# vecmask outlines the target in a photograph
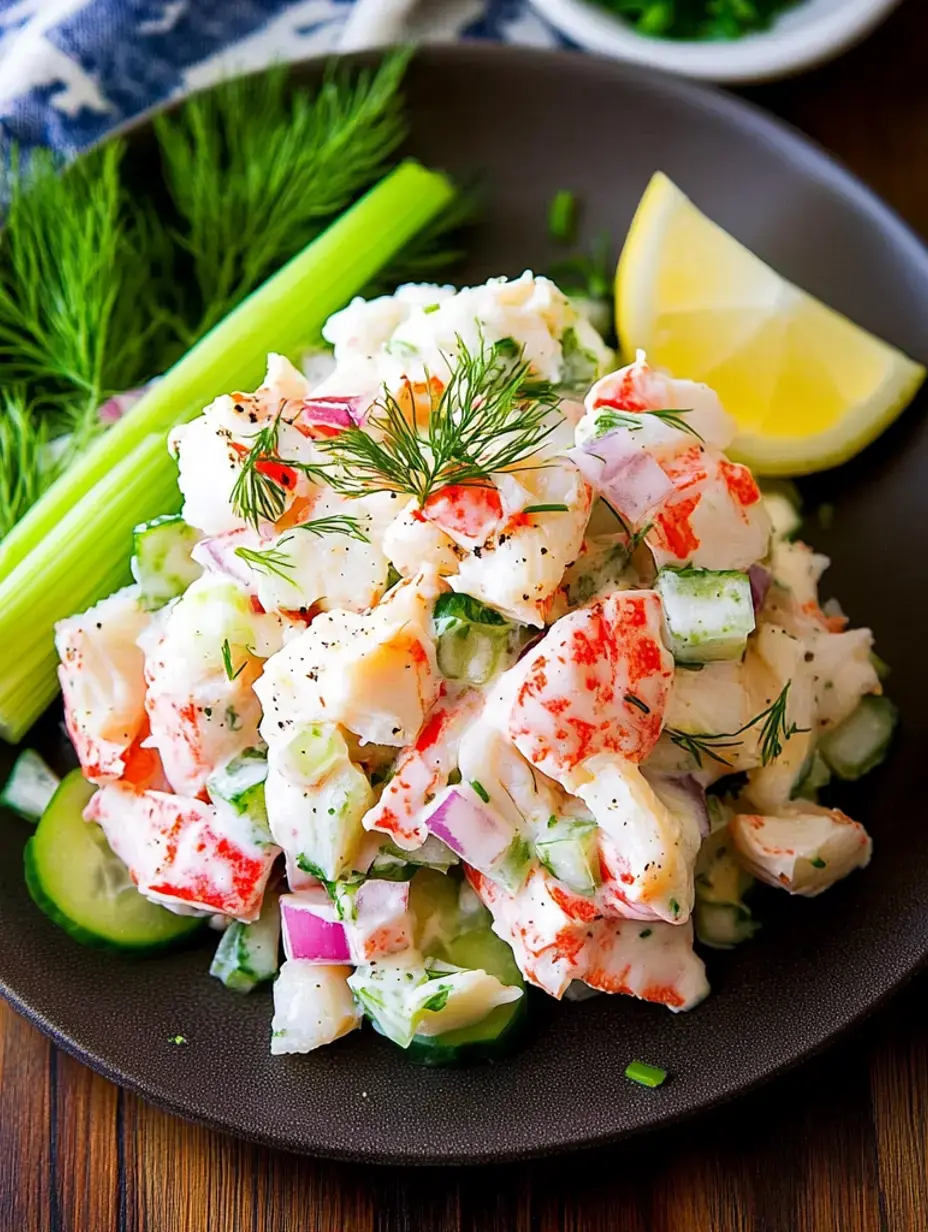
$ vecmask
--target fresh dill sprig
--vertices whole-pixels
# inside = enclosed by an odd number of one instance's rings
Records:
[[[247,664],[244,660],[236,670],[233,667],[231,647],[228,639],[225,639],[222,644],[221,651],[224,668],[227,677],[229,681],[234,681],[242,672]]]
[[[633,532],[628,522],[606,498],[601,496],[600,499],[620,525],[623,531],[628,536],[627,553],[632,556],[648,534],[653,528],[653,522],[649,521],[644,526]]]
[[[551,503],[549,504],[540,504],[525,507],[522,511],[525,514],[535,514],[551,512],[568,512],[569,508],[566,504],[560,503]]]
[[[273,522],[282,516],[286,506],[286,497],[295,476],[291,479],[290,472],[300,472],[310,477],[323,478],[323,468],[294,459],[284,459],[279,456],[279,441],[282,415],[279,410],[272,420],[250,437],[250,446],[241,456],[240,468],[231,492],[231,505],[235,514],[257,529],[262,520]]]
[[[295,562],[285,553],[278,549],[293,539],[291,534],[278,541],[278,547],[261,550],[240,547],[235,549],[235,555],[260,572],[277,576],[295,586],[297,584],[288,571],[295,569]]]
[[[631,413],[609,410],[600,413],[597,417],[597,425],[608,429],[625,428],[632,432],[642,430],[641,415],[649,415],[674,428],[687,434],[704,444],[704,437],[681,417],[691,413],[691,409],[665,409],[657,408]]]
[[[433,492],[448,485],[486,482],[492,473],[522,468],[558,425],[552,416],[560,401],[552,385],[533,378],[522,350],[509,340],[490,344],[481,339],[479,347],[472,352],[459,336],[458,353],[448,382],[439,396],[433,396],[427,427],[420,433],[392,392],[385,390],[368,415],[366,429],[350,429],[318,445],[335,466],[327,472],[327,481],[337,490],[353,497],[381,491],[409,494],[422,506]]]
[[[664,729],[674,745],[686,752],[692,757],[698,767],[702,768],[704,755],[725,766],[732,765],[720,752],[741,746],[744,742],[738,738],[749,730],[760,725],[759,744],[762,765],[767,766],[779,756],[785,743],[794,735],[809,730],[800,728],[794,723],[787,725],[787,702],[792,680],[786,684],[777,698],[764,710],[755,716],[734,733],[692,733],[668,727]]]
[[[38,498],[55,476],[57,468],[49,459],[48,421],[43,415],[33,413],[22,391],[13,389],[0,391],[0,538],[8,532],[15,523]]]
[[[351,73],[340,67],[330,68],[316,93],[291,88],[287,66],[278,66],[263,74],[230,81],[190,99],[176,112],[156,117],[154,124],[161,151],[165,183],[183,222],[178,239],[189,254],[201,299],[200,310],[192,324],[188,344],[208,330],[276,268],[308,243],[366,187],[381,177],[406,132],[401,86],[411,52],[405,48],[386,55],[378,68]]]
[[[363,543],[370,543],[369,537],[360,527],[358,519],[352,516],[344,515],[331,515],[305,522],[293,528],[297,530],[307,531],[316,536],[321,537],[328,534],[338,534],[347,536]]]

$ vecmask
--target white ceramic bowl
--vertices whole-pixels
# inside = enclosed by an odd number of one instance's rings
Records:
[[[899,4],[900,0],[803,0],[781,16],[770,30],[728,42],[682,42],[642,36],[610,12],[589,0],[530,0],[540,13],[554,26],[586,50],[700,79],[734,83],[768,80],[793,74],[835,57],[868,34]]]

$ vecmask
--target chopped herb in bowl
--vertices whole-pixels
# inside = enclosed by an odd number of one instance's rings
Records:
[[[620,15],[638,32],[645,35],[686,40],[729,40],[767,29],[781,12],[795,4],[797,0],[598,0],[601,6]]]

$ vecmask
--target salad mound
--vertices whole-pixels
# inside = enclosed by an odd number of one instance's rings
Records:
[[[380,1033],[428,1063],[481,1054],[510,1039],[524,1012],[526,984],[558,998],[617,992],[687,1011],[710,991],[694,942],[725,949],[749,938],[757,927],[745,898],[755,880],[810,897],[870,861],[871,841],[862,825],[817,799],[832,774],[852,780],[880,761],[894,726],[865,629],[852,630],[835,604],[820,605],[817,586],[828,561],[795,538],[799,516],[782,492],[763,493],[747,468],[725,457],[735,428],[712,389],[650,369],[643,354],[616,372],[610,348],[551,281],[529,274],[468,289],[413,285],[335,313],[323,331],[333,350],[305,374],[275,354],[257,391],[228,393],[172,434],[184,510],[137,528],[132,585],[56,627],[67,724],[86,779],[97,787],[85,810],[93,882],[78,921],[57,888],[68,883],[47,835],[85,806],[86,793],[62,786],[42,820],[30,861],[30,886],[79,937],[120,945],[119,903],[131,904],[135,948],[145,927],[137,895],[149,900],[153,943],[188,927],[165,928],[165,913],[207,916],[223,930],[211,972],[240,992],[274,977],[273,1053],[308,1052],[371,1021]]]

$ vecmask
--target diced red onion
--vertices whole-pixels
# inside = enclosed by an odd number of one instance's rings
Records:
[[[351,959],[345,928],[338,919],[336,909],[322,888],[280,896],[280,904],[283,944],[287,959],[301,959],[322,964],[350,963]]]
[[[671,812],[690,816],[695,822],[702,837],[709,835],[711,825],[705,789],[701,783],[691,774],[675,775],[648,774],[647,776],[654,791],[664,804]]]
[[[314,435],[318,429],[318,435],[336,435],[348,429],[359,426],[363,419],[362,410],[363,400],[358,396],[323,396],[304,400],[299,412],[292,422],[297,429],[308,435]]]
[[[771,573],[765,567],[758,564],[752,564],[748,570],[753,604],[755,614],[762,607],[771,583]]]
[[[486,875],[491,875],[494,864],[506,853],[513,839],[513,832],[502,820],[482,805],[470,789],[449,788],[440,796],[434,811],[424,820],[427,828],[470,865]]]
[[[628,429],[619,428],[568,452],[568,456],[574,461],[584,478],[625,518],[634,526],[639,523],[675,490],[672,483],[653,456],[637,444]]]
[[[226,574],[247,586],[252,584],[253,577],[249,564],[236,554],[236,548],[241,547],[255,548],[259,546],[259,537],[248,527],[218,535],[204,538],[195,545],[191,553],[193,560],[209,572]]]

